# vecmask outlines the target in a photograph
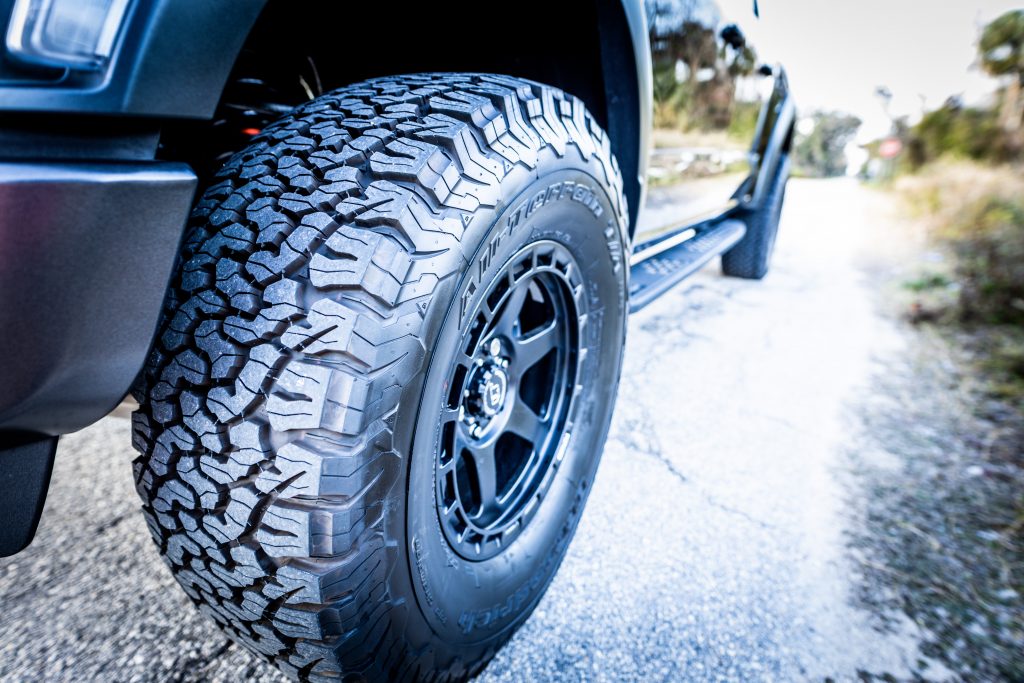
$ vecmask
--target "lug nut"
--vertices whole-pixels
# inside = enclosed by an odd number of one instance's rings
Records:
[[[494,337],[490,342],[489,347],[489,353],[493,356],[497,356],[501,353],[502,347],[500,340]]]

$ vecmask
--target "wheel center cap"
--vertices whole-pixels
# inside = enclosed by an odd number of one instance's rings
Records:
[[[495,367],[485,372],[481,389],[482,407],[485,414],[491,416],[497,414],[503,407],[507,390],[507,377],[502,369]]]
[[[479,368],[470,382],[470,388],[467,394],[469,398],[467,405],[468,413],[482,418],[489,419],[500,413],[503,409],[508,388],[508,377],[505,371],[498,365],[491,362]]]

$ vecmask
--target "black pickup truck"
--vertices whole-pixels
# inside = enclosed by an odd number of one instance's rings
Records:
[[[491,8],[475,3],[334,3],[305,0],[0,0],[0,333],[0,555],[15,554],[30,542],[40,517],[59,435],[84,428],[133,395],[134,477],[153,539],[185,593],[237,641],[302,680],[459,680],[477,673],[529,615],[557,570],[584,507],[608,429],[620,374],[628,315],[720,254],[725,275],[759,279],[767,272],[787,178],[794,111],[783,69],[758,61],[739,25],[724,18],[712,1],[526,0]],[[656,175],[649,167],[653,119],[671,96],[690,119],[676,130],[694,129],[700,116],[724,131],[743,113],[749,140],[738,152],[682,137]],[[707,191],[659,224],[640,229],[648,179],[668,173]],[[693,178],[717,174],[721,182],[703,185]]]

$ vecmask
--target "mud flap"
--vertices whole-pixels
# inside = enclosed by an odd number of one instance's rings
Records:
[[[25,432],[0,433],[0,557],[12,556],[27,547],[33,538],[43,509],[53,464],[58,438]]]

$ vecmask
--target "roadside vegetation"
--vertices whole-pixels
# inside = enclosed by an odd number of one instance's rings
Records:
[[[930,321],[973,334],[976,355],[995,393],[1024,410],[1024,95],[1024,9],[1003,14],[983,30],[979,40],[979,64],[992,76],[1000,79],[1001,86],[990,106],[965,106],[954,97],[910,127],[897,121],[896,129],[903,141],[904,152],[895,162],[900,172],[892,184],[911,216],[924,222],[931,245],[946,257],[946,267],[922,266],[920,274],[905,284],[916,295],[910,313],[912,321]]]
[[[835,177],[845,175],[847,168],[845,148],[854,138],[861,124],[860,118],[840,112],[819,111],[804,115],[797,128],[792,155],[793,159],[792,174],[797,177]]]
[[[899,156],[885,161],[876,157],[882,142],[867,146],[883,184],[901,199],[908,223],[924,226],[926,249],[904,269],[901,306],[907,320],[919,328],[920,351],[906,367],[891,368],[886,376],[911,373],[929,399],[891,402],[868,419],[871,437],[885,431],[904,446],[896,472],[867,466],[870,493],[864,537],[856,540],[868,586],[883,586],[885,591],[867,590],[864,601],[902,611],[927,634],[923,654],[945,663],[957,680],[1024,680],[1024,528],[1024,96],[1024,11],[1017,9],[995,20],[979,36],[979,65],[1001,84],[988,106],[966,106],[955,96],[913,125],[896,119],[890,138],[898,141]],[[877,389],[887,392],[885,378]]]

